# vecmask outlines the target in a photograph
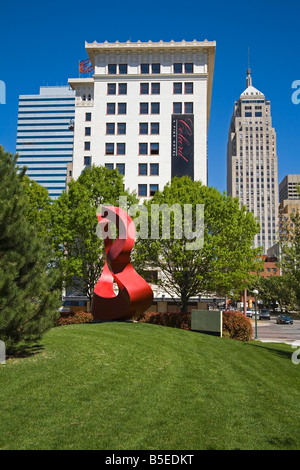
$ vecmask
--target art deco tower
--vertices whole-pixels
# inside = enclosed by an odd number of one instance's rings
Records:
[[[276,143],[276,134],[272,124],[270,108],[270,102],[266,99],[264,94],[252,86],[251,70],[247,69],[246,89],[235,103],[228,136],[227,153],[227,193],[240,199],[241,204],[246,206],[260,222],[261,230],[254,240],[254,247],[262,246],[264,254],[277,240],[278,207],[278,177]]]

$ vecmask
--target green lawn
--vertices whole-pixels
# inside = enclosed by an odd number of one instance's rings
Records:
[[[149,324],[113,323],[75,325],[55,328],[45,335],[42,349],[34,355],[25,358],[11,359],[4,366],[0,366],[0,449],[101,449],[120,450],[124,449],[179,450],[218,449],[300,449],[300,366],[291,362],[292,347],[280,344],[247,343]]]

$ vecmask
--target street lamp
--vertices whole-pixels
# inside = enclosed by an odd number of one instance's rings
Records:
[[[257,296],[259,292],[255,289],[254,291],[253,289],[253,293],[255,296],[255,339],[257,339],[258,338],[257,333]]]

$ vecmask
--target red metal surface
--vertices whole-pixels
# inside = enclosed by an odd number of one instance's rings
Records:
[[[106,206],[102,208],[102,215],[98,213],[98,219],[104,238],[106,258],[104,268],[98,282],[95,287],[93,296],[91,312],[96,320],[104,321],[115,320],[122,320],[127,319],[144,312],[147,308],[151,306],[153,299],[153,291],[146,281],[135,271],[130,262],[130,254],[134,244],[135,236],[135,227],[133,221],[125,211],[117,207]],[[110,222],[114,222],[118,230],[118,237],[113,241],[109,228]],[[119,290],[118,294],[114,293],[113,284],[115,280]]]

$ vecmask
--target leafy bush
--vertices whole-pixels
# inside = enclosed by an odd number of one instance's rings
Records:
[[[191,313],[159,312],[147,312],[138,317],[137,321],[165,326],[182,329],[190,330],[191,324]]]
[[[90,313],[82,311],[79,311],[79,312],[67,314],[68,315],[62,315],[56,322],[56,326],[60,326],[74,324],[87,323],[91,323],[93,320],[93,315]]]
[[[249,341],[252,339],[253,331],[251,322],[248,317],[245,317],[241,312],[233,311],[223,311],[223,336],[242,341]]]

